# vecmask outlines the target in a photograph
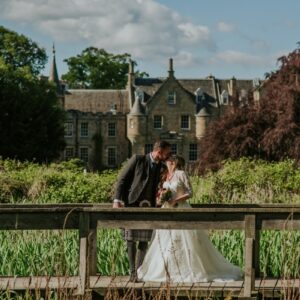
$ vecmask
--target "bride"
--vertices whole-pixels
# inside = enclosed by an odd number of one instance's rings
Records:
[[[154,237],[145,257],[143,263],[137,271],[138,279],[143,281],[172,282],[201,282],[216,281],[239,280],[243,278],[243,273],[239,267],[233,265],[224,258],[212,244],[206,232],[202,230],[156,230]],[[175,155],[167,160],[167,172],[162,179],[162,185],[165,195],[161,195],[160,199],[166,198],[168,192],[170,195],[170,200],[164,203],[162,208],[171,208],[175,207],[186,208],[192,207],[185,201],[192,196],[192,191],[190,182],[185,172],[182,170],[184,166],[184,159],[180,156]]]

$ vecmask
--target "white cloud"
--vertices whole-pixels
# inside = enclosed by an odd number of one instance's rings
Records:
[[[236,27],[232,24],[227,22],[221,21],[219,23],[218,21],[217,28],[220,32],[232,32],[235,28]]]
[[[49,35],[49,40],[62,41],[82,41],[88,46],[95,46],[116,53],[131,53],[135,59],[164,60],[169,56],[180,57],[191,57],[191,53],[197,48],[204,49],[208,51],[215,51],[216,45],[211,36],[209,28],[200,24],[191,23],[171,9],[158,3],[154,0],[34,0],[0,0],[0,18],[12,21],[28,24],[44,33]]]
[[[227,51],[220,52],[215,55],[211,60],[211,64],[216,64],[221,65],[223,64],[235,66],[237,65],[245,67],[260,67],[265,66],[267,67],[271,65],[273,61],[273,56],[267,57],[249,54],[238,51],[231,50],[227,50]]]

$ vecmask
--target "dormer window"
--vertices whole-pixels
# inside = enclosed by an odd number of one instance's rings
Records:
[[[176,94],[173,90],[172,92],[169,92],[168,95],[168,100],[167,98],[168,104],[172,105],[176,104]]]
[[[223,90],[222,94],[221,92],[220,102],[221,102],[220,104],[224,105],[228,105],[229,103],[229,95],[227,91],[225,90]]]
[[[196,97],[196,104],[200,104],[205,100],[205,96],[201,88],[198,88],[195,93]]]
[[[140,103],[144,102],[144,93],[141,89],[137,88],[135,92],[135,99],[137,99],[141,102]]]

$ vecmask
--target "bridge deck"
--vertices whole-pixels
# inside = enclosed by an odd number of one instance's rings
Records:
[[[95,290],[108,293],[114,291],[142,290],[146,293],[155,294],[159,292],[164,293],[168,293],[180,295],[187,295],[195,297],[199,296],[219,296],[223,297],[230,296],[242,296],[244,285],[244,281],[196,283],[191,284],[187,283],[171,283],[147,282],[131,283],[128,276],[120,276],[114,277],[97,275],[99,276],[90,276],[89,285],[89,289]],[[76,290],[80,284],[80,276],[69,276],[63,277],[53,276],[41,276],[19,277],[7,276],[9,277],[0,277],[0,290],[44,290],[49,289],[53,290],[60,289],[72,289]],[[278,297],[281,295],[292,295],[299,298],[300,284],[300,279],[289,279],[291,280],[257,278],[255,281],[255,292],[266,297]]]

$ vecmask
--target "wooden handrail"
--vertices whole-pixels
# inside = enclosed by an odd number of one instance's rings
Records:
[[[223,204],[201,205],[193,205],[193,208],[170,209],[144,208],[125,208],[113,209],[110,204],[43,204],[39,205],[29,204],[12,205],[8,204],[0,204],[0,230],[27,230],[42,229],[46,230],[61,229],[72,229],[79,230],[80,248],[80,261],[79,268],[80,286],[78,290],[79,295],[84,293],[89,284],[89,276],[96,274],[96,232],[97,228],[119,228],[123,227],[141,229],[235,229],[245,230],[245,274],[244,297],[250,297],[253,290],[255,277],[260,274],[259,259],[259,246],[260,230],[272,229],[287,230],[300,230],[300,205],[265,205],[251,204],[243,205]]]

